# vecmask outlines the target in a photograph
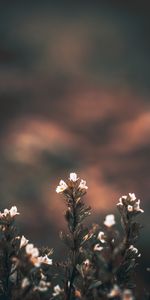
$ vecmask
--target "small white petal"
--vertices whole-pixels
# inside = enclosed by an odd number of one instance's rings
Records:
[[[70,175],[69,180],[75,182],[78,180],[77,175],[76,173],[70,173]]]
[[[23,288],[27,287],[30,283],[28,278],[26,277],[22,280],[21,287]]]
[[[136,248],[132,245],[130,245],[129,250],[130,250],[136,254],[138,253],[138,249]]]
[[[63,290],[61,289],[59,285],[56,285],[54,288],[53,296],[56,296],[60,294]]]
[[[122,198],[123,197],[119,198],[119,203],[118,201],[117,206],[120,206],[118,205],[123,206]]]
[[[113,214],[109,214],[111,215],[107,215],[105,218],[104,225],[108,227],[113,227],[111,226],[115,225],[116,221],[115,223],[115,218]]]
[[[129,193],[129,195],[131,199],[131,201],[137,200],[136,199],[136,197],[134,193]]]
[[[15,217],[14,216],[19,214],[18,210],[17,212],[17,207],[16,206],[12,206],[11,210],[10,208],[10,213],[11,217]]]
[[[30,240],[28,240],[23,236],[22,235],[20,242],[20,248],[21,248],[27,245],[29,241]]]
[[[138,199],[134,205],[134,209],[135,211],[143,213],[145,211],[141,209],[140,206],[140,198],[139,201]]]
[[[42,263],[50,265],[52,265],[52,259],[49,259],[47,255],[43,256],[42,258],[42,256],[38,257],[39,262]]]
[[[97,243],[94,247],[94,251],[101,251],[105,248],[102,247],[98,244]]]
[[[105,234],[104,236],[104,232],[100,231],[98,234],[98,237],[97,238],[103,243],[105,243],[106,242],[104,238]]]
[[[68,188],[68,185],[62,180],[60,180],[59,184],[56,188],[56,192],[59,193],[61,193]]]
[[[86,181],[85,180],[81,179],[81,181],[79,185],[79,189],[88,189],[88,187],[86,185]]]

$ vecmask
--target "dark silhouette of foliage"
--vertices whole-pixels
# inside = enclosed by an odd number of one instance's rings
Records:
[[[65,218],[67,225],[67,231],[59,233],[61,240],[65,243],[67,251],[67,259],[62,262],[56,262],[52,260],[52,249],[46,248],[38,249],[23,236],[19,236],[15,223],[15,218],[19,214],[15,205],[10,210],[6,209],[0,215],[0,300],[17,300],[21,299],[26,300],[56,300],[99,300],[97,299],[129,300],[138,299],[136,293],[135,270],[140,254],[136,246],[136,242],[139,236],[141,225],[135,220],[143,211],[140,207],[140,200],[137,200],[133,192],[121,197],[117,205],[120,214],[123,234],[117,230],[115,218],[113,214],[107,215],[102,225],[94,224],[88,229],[84,224],[85,218],[89,216],[91,212],[91,208],[86,206],[83,200],[88,188],[85,180],[79,179],[76,173],[71,173],[69,178],[66,182],[61,180],[55,191],[64,197],[66,206]],[[150,299],[148,293],[144,293],[143,299]]]

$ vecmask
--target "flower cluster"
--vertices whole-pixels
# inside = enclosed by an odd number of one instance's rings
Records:
[[[124,208],[125,207],[128,213],[132,213],[136,214],[139,213],[143,213],[144,211],[144,210],[140,208],[140,199],[137,200],[137,199],[134,193],[130,193],[127,195],[125,195],[120,198],[118,204],[117,202],[117,206],[118,206],[120,210]]]
[[[58,193],[62,193],[66,190],[71,187],[75,187],[79,180],[79,178],[78,178],[76,173],[70,173],[70,177],[68,179],[67,184],[64,180],[60,180],[59,184],[56,189],[57,194]],[[86,184],[86,181],[82,179],[81,180],[77,187],[78,187],[79,190],[87,190],[88,188]]]
[[[8,217],[13,218],[17,215],[19,215],[19,213],[16,206],[12,206],[10,210],[6,209],[5,208],[3,213],[0,212],[0,219],[3,219]]]

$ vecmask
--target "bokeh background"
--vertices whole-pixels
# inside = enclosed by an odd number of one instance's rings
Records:
[[[150,107],[149,102],[150,92],[150,18],[149,1],[85,1],[81,2],[47,1],[0,1],[0,180],[0,210],[16,204],[22,216],[17,219],[23,233],[38,246],[47,245],[56,248],[55,256],[59,258],[64,251],[58,236],[60,230],[65,224],[63,220],[64,202],[55,192],[56,186],[61,178],[66,179],[71,171],[77,172],[81,178],[86,179],[89,188],[86,200],[93,208],[93,214],[88,222],[102,222],[106,213],[115,213],[117,218],[116,204],[120,196],[129,192],[134,192],[142,201],[142,206],[146,213],[140,218],[144,226],[139,243],[142,255],[140,262],[141,266],[138,270],[138,281],[148,283],[146,267],[150,266],[149,257],[150,246],[149,241],[150,224],[149,220],[150,196],[149,190],[150,174],[149,168],[150,154]]]

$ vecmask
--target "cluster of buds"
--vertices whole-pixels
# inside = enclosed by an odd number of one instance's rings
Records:
[[[5,208],[3,214],[1,211],[0,214],[0,219],[4,220],[10,218],[12,219],[13,218],[17,215],[19,215],[19,211],[18,213],[17,208],[16,206],[12,206],[10,210],[6,209]]]
[[[32,244],[27,244],[25,249],[26,251],[27,256],[28,256],[30,261],[34,266],[38,267],[42,264],[52,265],[52,259],[49,259],[47,255],[43,256],[39,256],[39,252],[38,248],[34,247],[34,245]]]
[[[126,289],[122,291],[121,290],[117,285],[113,285],[115,286],[113,287],[108,295],[109,300],[110,299],[113,298],[113,299],[117,297],[117,300],[119,296],[119,299],[124,300],[134,300],[134,298],[131,290],[127,289]]]
[[[44,276],[41,272],[41,278],[37,286],[36,284],[33,289],[33,291],[35,291],[46,292],[50,286],[51,285],[49,281],[48,283],[46,280],[46,276]],[[26,277],[22,280],[21,285],[22,289],[24,289],[28,287],[31,283],[29,279]]]
[[[86,181],[82,179],[81,179],[79,183],[79,178],[78,178],[76,173],[70,173],[70,175],[66,183],[64,180],[60,180],[59,184],[56,189],[57,194],[58,193],[62,193],[66,191],[70,188],[75,188],[80,191],[84,191],[85,192],[88,188],[86,184]]]
[[[95,244],[94,249],[94,251],[101,251],[105,248],[101,245],[104,244],[107,242],[108,238],[106,234],[102,231],[101,230],[98,234],[97,238],[100,243]],[[116,224],[115,217],[113,214],[108,214],[110,215],[106,215],[104,222],[104,225],[107,231],[108,230],[110,229]]]
[[[144,211],[144,210],[140,208],[140,199],[137,199],[134,193],[130,193],[127,195],[125,195],[120,198],[118,203],[117,204],[119,210],[122,211],[124,208],[124,206],[126,210],[129,214],[132,213],[132,214],[143,213]]]

